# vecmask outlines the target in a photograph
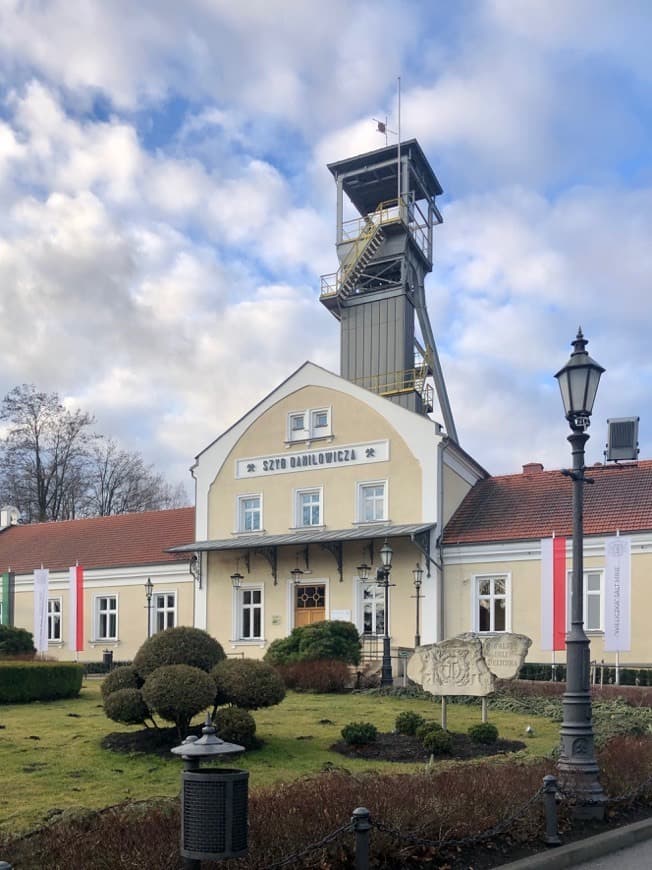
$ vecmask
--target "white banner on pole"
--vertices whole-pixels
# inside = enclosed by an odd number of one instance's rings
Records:
[[[41,568],[34,571],[34,644],[37,651],[42,653],[48,651],[48,594],[49,570]]]
[[[629,537],[616,536],[605,540],[605,559],[604,610],[605,622],[604,645],[605,651],[630,651],[631,644],[631,541]]]

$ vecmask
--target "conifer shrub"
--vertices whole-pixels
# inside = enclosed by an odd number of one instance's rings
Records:
[[[126,689],[140,689],[143,683],[142,679],[133,665],[124,665],[116,668],[108,674],[101,684],[101,693],[104,700],[111,694],[119,690]]]
[[[345,691],[351,682],[351,674],[348,666],[345,662],[336,660],[319,660],[315,661],[304,661],[286,665],[277,668],[287,688],[300,692],[331,693],[337,693]]]
[[[118,688],[104,697],[104,710],[107,717],[114,721],[129,725],[144,724],[151,715],[150,711],[145,702],[141,690],[134,688]]]
[[[349,664],[357,665],[360,660],[360,636],[354,623],[336,620],[327,620],[305,626],[295,627],[289,637],[273,641],[263,659],[271,665],[283,665],[301,661],[332,659],[341,660]]]
[[[0,624],[0,658],[4,658],[16,656],[28,656],[33,657],[36,652],[33,642],[33,634],[25,629],[7,625]]]
[[[414,711],[403,711],[396,717],[395,724],[395,729],[397,733],[413,736],[416,734],[418,728],[426,722],[422,715]]]
[[[353,722],[344,726],[341,731],[342,738],[347,744],[355,746],[364,745],[377,741],[377,727],[368,722]]]
[[[491,723],[486,722],[474,724],[468,728],[467,733],[472,742],[484,745],[494,743],[498,738],[498,728]]]
[[[217,640],[203,630],[186,626],[179,626],[156,633],[142,644],[134,658],[133,665],[141,678],[145,679],[159,667],[182,664],[197,668],[208,673],[217,663],[226,657],[223,649]]]
[[[164,719],[175,723],[180,739],[186,735],[192,718],[198,713],[212,705],[215,695],[215,683],[211,676],[199,668],[183,664],[173,664],[157,668],[145,681],[142,688],[142,696],[149,709]]]
[[[426,736],[432,732],[444,732],[443,727],[438,723],[434,721],[424,721],[422,724],[418,725],[415,731],[415,735],[422,743]]]
[[[430,729],[422,738],[422,742],[424,749],[434,755],[438,755],[450,753],[452,749],[453,743],[452,737],[450,733],[440,728],[441,729]]]
[[[216,705],[231,704],[244,709],[256,709],[273,706],[281,702],[285,696],[285,685],[282,678],[275,668],[264,662],[251,659],[225,659],[212,668],[211,675],[215,681],[217,693],[215,701]]]
[[[234,743],[242,746],[246,749],[252,748],[255,744],[256,723],[251,713],[244,709],[234,706],[228,706],[218,710],[214,719],[217,736],[227,742]]]

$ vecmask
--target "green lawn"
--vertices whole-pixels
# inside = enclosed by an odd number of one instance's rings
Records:
[[[0,769],[3,775],[0,796],[0,828],[15,833],[40,824],[52,811],[78,806],[96,809],[126,800],[178,794],[181,766],[179,758],[119,754],[103,750],[99,742],[108,732],[135,730],[107,720],[102,708],[99,681],[86,681],[79,698],[67,701],[0,706]],[[321,771],[324,765],[334,765],[354,771],[368,770],[415,771],[416,765],[354,761],[331,751],[327,748],[339,738],[341,728],[350,721],[370,721],[381,731],[392,731],[397,713],[409,708],[439,722],[441,705],[426,701],[362,695],[315,695],[290,693],[280,706],[254,712],[258,736],[266,743],[263,749],[245,754],[236,765],[249,769],[251,789]],[[549,755],[558,741],[559,725],[546,720],[489,710],[489,719],[498,727],[501,738],[525,740],[529,755]],[[480,707],[448,704],[448,729],[462,732],[480,720]],[[535,737],[524,738],[526,725],[533,725]]]

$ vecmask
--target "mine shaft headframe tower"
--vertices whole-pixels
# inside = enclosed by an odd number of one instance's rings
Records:
[[[336,273],[322,276],[320,300],[341,323],[341,373],[343,377],[418,413],[427,414],[433,409],[432,378],[447,435],[456,442],[457,436],[425,301],[424,279],[432,269],[434,226],[443,221],[435,201],[443,191],[418,142],[414,138],[397,146],[389,146],[328,165],[337,185],[337,226],[336,247],[340,266]],[[344,220],[344,193],[360,215]],[[415,312],[418,319],[423,346],[415,336]]]

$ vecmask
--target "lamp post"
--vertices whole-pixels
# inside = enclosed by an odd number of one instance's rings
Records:
[[[415,648],[421,645],[420,630],[420,601],[422,597],[420,590],[422,585],[423,570],[418,562],[412,572],[413,574],[413,581],[415,589],[415,595],[410,596],[416,600],[416,627],[414,644]]]
[[[555,376],[559,382],[566,418],[572,431],[567,440],[571,443],[573,465],[572,470],[563,472],[573,480],[573,565],[571,587],[571,627],[566,636],[567,668],[567,684],[563,699],[563,720],[560,731],[561,751],[558,761],[560,781],[575,792],[578,800],[576,814],[584,818],[603,818],[606,799],[599,778],[599,769],[595,758],[590,686],[590,642],[584,630],[583,597],[583,489],[585,482],[593,483],[585,477],[584,450],[589,437],[587,432],[599,381],[604,369],[588,355],[581,328],[572,344],[574,349],[568,362]]]
[[[386,539],[380,551],[382,565],[377,569],[376,580],[378,586],[384,589],[384,623],[383,646],[382,664],[381,673],[381,687],[389,686],[393,686],[393,680],[390,645],[389,624],[389,592],[390,584],[389,580],[391,571],[393,551]]]
[[[147,636],[149,640],[151,633],[151,606],[153,591],[153,584],[149,576],[145,584],[144,583],[146,597],[147,619]]]

